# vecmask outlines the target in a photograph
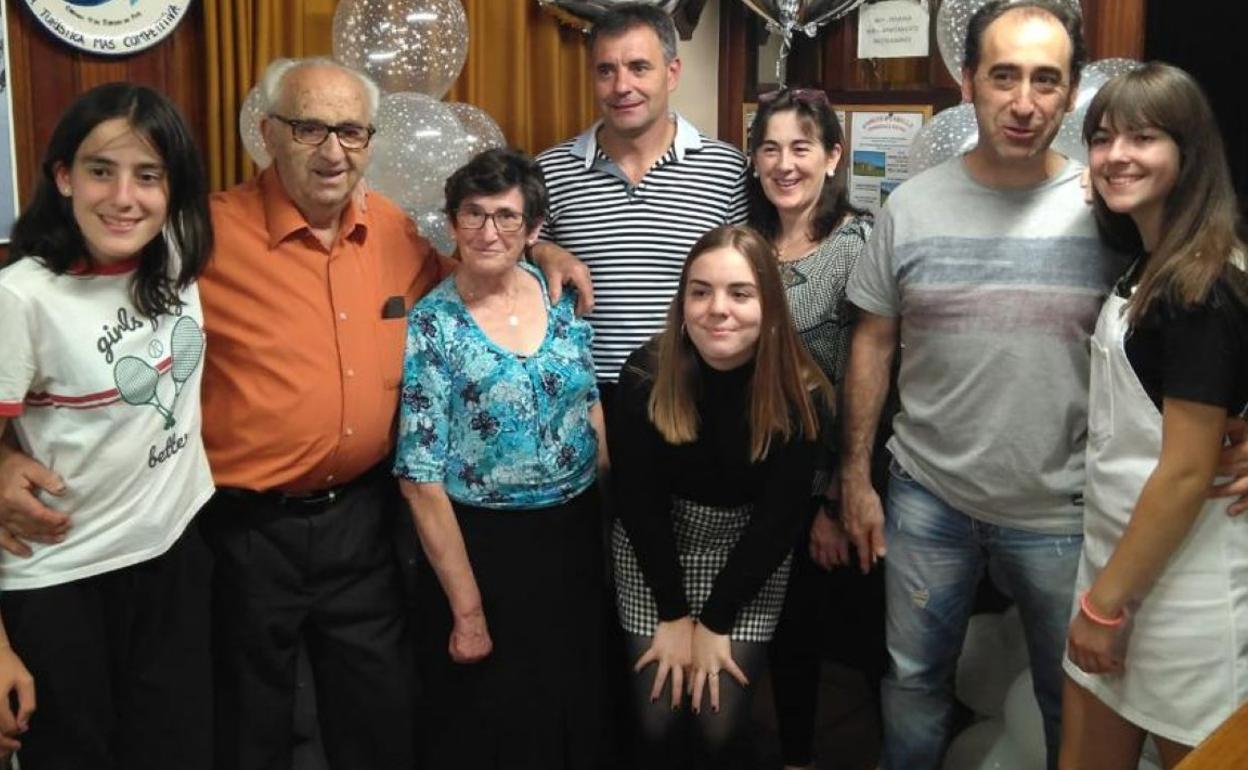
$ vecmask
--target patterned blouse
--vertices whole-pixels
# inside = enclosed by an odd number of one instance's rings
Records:
[[[802,342],[833,385],[839,385],[847,363],[851,320],[847,311],[846,287],[849,276],[863,251],[871,230],[872,221],[869,214],[851,217],[832,231],[813,252],[799,260],[781,263],[780,267],[793,320]]]
[[[452,277],[445,280],[415,306],[409,317],[395,474],[416,483],[442,482],[449,497],[464,504],[499,509],[530,509],[560,504],[576,496],[595,481],[598,438],[588,419],[588,410],[599,399],[590,347],[592,332],[589,324],[574,315],[575,295],[568,291],[556,307],[547,303],[547,333],[538,350],[526,358],[498,346],[485,335],[464,305]],[[537,269],[523,265],[540,283],[545,297],[545,281]]]
[[[837,227],[810,253],[801,259],[780,263],[780,269],[793,322],[804,345],[829,380],[839,388],[847,365],[851,330],[851,320],[846,293],[848,279],[864,249],[872,228],[871,214],[852,216]],[[813,493],[821,496],[829,483],[835,463],[839,430],[833,415],[823,414],[820,441],[823,450],[817,459]]]

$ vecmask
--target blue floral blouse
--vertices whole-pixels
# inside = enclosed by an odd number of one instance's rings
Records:
[[[416,305],[409,316],[394,474],[417,483],[441,482],[450,498],[466,504],[499,509],[538,508],[567,502],[595,481],[598,442],[587,411],[599,398],[590,348],[592,331],[588,323],[574,316],[575,294],[567,291],[557,306],[547,305],[547,333],[537,352],[524,358],[493,343],[471,317],[451,277],[446,279]],[[545,282],[539,270],[523,265],[541,284],[545,296]]]

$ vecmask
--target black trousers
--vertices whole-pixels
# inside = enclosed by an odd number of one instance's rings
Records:
[[[410,770],[414,765],[411,652],[394,544],[395,518],[400,512],[396,482],[380,471],[326,504],[284,503],[273,497],[228,490],[219,491],[205,512],[207,538],[217,558],[213,602],[214,647],[217,670],[217,767],[223,770],[291,770],[293,741],[292,725],[298,644],[303,640],[312,666],[322,738],[329,765],[336,770]]]
[[[22,770],[208,770],[212,765],[212,680],[209,638],[209,596],[211,557],[193,521],[170,549],[159,556],[125,568],[55,586],[0,593],[0,607],[14,648],[34,677],[38,700],[29,731],[20,737],[23,747],[18,755]]]

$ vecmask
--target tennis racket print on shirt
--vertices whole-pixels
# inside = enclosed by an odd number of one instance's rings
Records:
[[[156,369],[136,356],[125,356],[118,360],[114,367],[114,379],[120,396],[126,403],[137,406],[149,405],[156,409],[165,419],[165,429],[175,426],[176,421],[172,414],[161,402],[157,393],[160,375]]]
[[[204,346],[204,335],[198,323],[191,317],[185,316],[178,319],[172,331],[170,342],[172,360],[170,375],[175,384],[174,406],[175,405],[184,385],[196,369],[201,358]]]

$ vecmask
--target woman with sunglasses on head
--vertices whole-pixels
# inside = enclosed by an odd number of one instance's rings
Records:
[[[0,751],[16,749],[21,768],[210,768],[212,764],[212,688],[209,636],[210,555],[194,519],[214,490],[201,436],[200,387],[204,341],[197,280],[212,248],[206,181],[192,137],[176,108],[157,91],[115,82],[93,88],[76,99],[53,129],[33,199],[14,225],[9,262],[0,273],[0,432],[10,425],[23,452],[58,474],[65,482],[56,504],[73,518],[73,526],[59,543],[33,543],[27,559],[0,553]]]
[[[751,222],[775,247],[792,317],[801,340],[832,384],[840,383],[847,361],[851,318],[845,296],[846,284],[871,232],[871,215],[850,204],[842,175],[836,173],[845,148],[842,128],[823,91],[807,89],[786,89],[762,95],[750,132],[750,155],[754,171],[747,183]],[[813,756],[813,738],[822,642],[831,635],[824,633],[824,615],[831,596],[844,597],[845,611],[864,616],[852,638],[844,641],[869,680],[878,681],[883,669],[882,579],[877,575],[860,576],[849,567],[849,542],[839,519],[839,486],[832,474],[837,432],[829,426],[825,433],[825,449],[806,506],[805,524],[797,545],[784,611],[770,648],[770,667],[785,768],[811,767]]]
[[[611,420],[614,502],[619,515],[612,538],[618,608],[635,672],[632,683],[639,738],[638,768],[687,767],[686,741],[692,739],[700,767],[753,767],[750,747],[742,744],[749,724],[750,683],[757,680],[783,601],[790,553],[808,501],[819,435],[818,410],[832,399],[831,386],[795,335],[770,244],[747,226],[720,226],[697,241],[685,263],[663,333],[632,354],[622,370]]]
[[[1236,234],[1237,208],[1216,120],[1197,82],[1177,68],[1155,62],[1106,83],[1090,103],[1084,126],[1098,224],[1110,244],[1139,257],[1105,302],[1093,337],[1083,550],[1069,635],[1063,708],[1062,768],[1134,769],[1146,734],[1155,737],[1164,767],[1172,767],[1248,699],[1248,519],[1227,516],[1228,500],[1207,495],[1218,468],[1229,416],[1242,414],[1248,402],[1248,278],[1244,271],[1248,250]]]
[[[598,768],[603,738],[601,630],[603,566],[595,477],[606,465],[603,422],[590,352],[591,328],[574,314],[575,291],[550,306],[543,275],[522,259],[536,238],[548,203],[541,171],[531,159],[513,150],[488,150],[454,173],[446,182],[446,208],[461,260],[456,272],[416,305],[410,314],[395,470],[433,574],[420,582],[419,657],[428,709],[421,719],[428,768]]]

